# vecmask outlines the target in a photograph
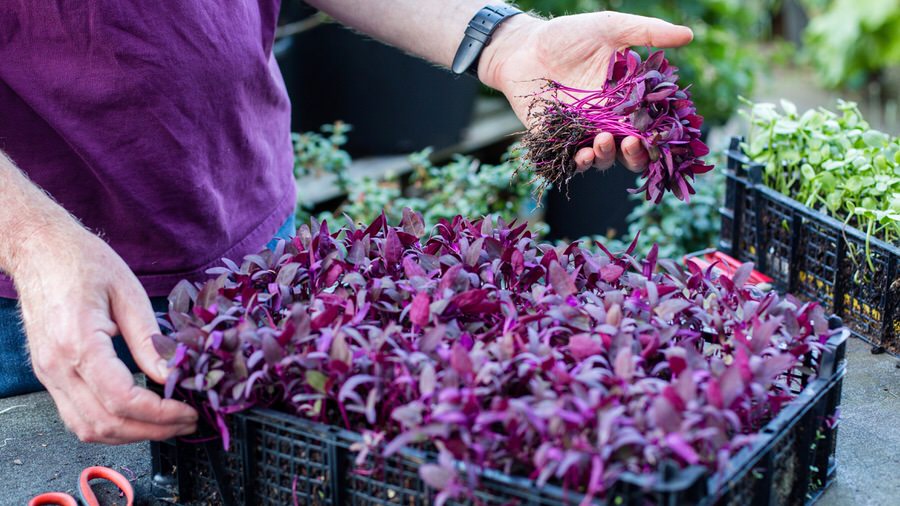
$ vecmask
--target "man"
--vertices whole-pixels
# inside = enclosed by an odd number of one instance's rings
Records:
[[[59,2],[12,2],[0,10],[0,156],[0,193],[0,270],[10,275],[0,279],[0,397],[47,387],[67,427],[85,441],[119,443],[184,435],[194,431],[197,415],[190,407],[136,386],[127,366],[116,355],[112,337],[121,334],[139,368],[153,381],[163,382],[168,370],[151,345],[150,336],[159,332],[149,297],[165,296],[180,278],[197,279],[222,257],[241,258],[290,228],[295,199],[289,133],[289,103],[272,52],[279,0],[140,2],[132,0],[75,0]],[[577,87],[600,87],[613,51],[626,46],[678,47],[691,41],[691,30],[659,20],[602,11],[544,20],[523,13],[502,20],[472,69],[485,84],[503,92],[523,122],[538,78],[549,78]],[[310,0],[312,4],[347,25],[440,65],[451,66],[469,22],[486,0]],[[617,155],[630,170],[642,170],[648,158],[635,137],[624,140],[618,150],[609,134],[599,134],[592,148],[583,148],[576,156],[580,168],[610,168]]]

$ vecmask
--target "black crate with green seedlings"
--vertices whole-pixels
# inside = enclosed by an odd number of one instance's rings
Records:
[[[900,241],[900,139],[869,127],[855,103],[838,100],[838,113],[822,108],[799,113],[795,105],[787,101],[781,101],[781,112],[772,104],[746,102],[751,109],[743,112],[751,126],[747,141],[741,146],[752,161],[766,164],[762,176],[766,185],[794,198],[800,202],[866,232],[868,237],[876,237],[894,245]]]

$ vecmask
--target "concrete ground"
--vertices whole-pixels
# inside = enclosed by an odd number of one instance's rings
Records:
[[[878,506],[900,503],[900,480],[897,475],[900,470],[900,360],[885,354],[872,355],[868,344],[856,338],[848,340],[848,368],[843,387],[837,451],[838,469],[837,480],[816,503],[823,506],[865,505]]]
[[[888,355],[871,355],[867,344],[857,339],[851,339],[848,344],[848,372],[843,385],[842,418],[838,439],[837,457],[839,464],[837,480],[817,503],[824,506],[865,505],[877,506],[897,504],[900,496],[900,481],[897,477],[900,463],[900,361]],[[138,495],[137,505],[159,505],[149,497],[150,475],[149,447],[147,443],[115,447],[81,443],[64,428],[48,395],[44,392],[0,400],[0,484],[0,505],[24,505],[32,495],[48,490],[74,492],[81,469],[91,465],[103,465],[117,469],[132,478]],[[124,504],[124,500],[107,492],[103,505]]]
[[[149,500],[150,468],[149,442],[124,446],[106,446],[80,443],[74,435],[66,431],[48,394],[43,392],[0,400],[0,481],[4,485],[0,490],[0,505],[23,505],[33,496],[42,492],[53,491],[66,492],[77,497],[77,485],[81,471],[87,466],[102,465],[115,469],[133,481],[140,500],[135,504],[144,505],[155,504]],[[115,488],[111,486],[101,488],[103,505],[124,505],[126,501],[111,491]]]

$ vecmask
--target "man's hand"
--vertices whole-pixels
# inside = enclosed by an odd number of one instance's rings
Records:
[[[503,92],[520,119],[528,126],[528,109],[532,99],[531,95],[540,90],[544,79],[551,79],[572,87],[584,89],[600,89],[605,82],[609,61],[617,50],[630,46],[676,47],[690,43],[693,34],[689,28],[668,23],[658,19],[612,12],[598,12],[560,17],[550,20],[543,20],[520,14],[504,22],[496,31],[492,42],[485,50],[479,62],[478,75],[485,84]],[[596,136],[592,148],[582,148],[576,155],[576,162],[582,171],[592,166],[605,170],[614,164],[617,151],[613,137],[607,132]],[[622,141],[619,157],[625,167],[636,172],[642,172],[650,161],[638,138],[628,137]]]
[[[48,389],[66,426],[84,441],[117,444],[149,439],[158,440],[194,432],[197,413],[185,404],[172,400],[164,400],[155,394],[136,385],[128,368],[117,357],[110,338],[118,334],[123,335],[139,367],[154,381],[164,382],[167,372],[165,364],[153,348],[150,337],[159,330],[146,293],[126,264],[106,243],[73,222],[51,224],[33,233],[21,246],[13,276],[17,285],[32,362],[37,377]]]

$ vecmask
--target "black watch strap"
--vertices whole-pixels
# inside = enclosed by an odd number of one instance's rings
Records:
[[[483,50],[490,42],[492,34],[503,21],[522,12],[519,8],[503,5],[501,6],[487,6],[478,11],[466,28],[464,37],[459,47],[452,63],[451,70],[456,74],[468,73],[477,78],[478,61]]]

